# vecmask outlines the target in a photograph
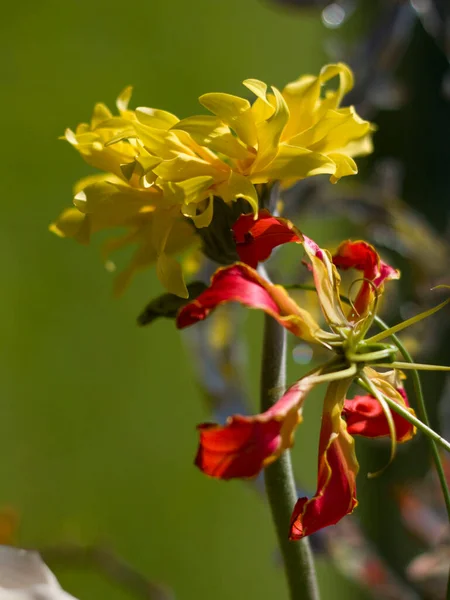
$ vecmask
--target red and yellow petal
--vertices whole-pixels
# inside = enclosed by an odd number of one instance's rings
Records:
[[[293,385],[274,406],[264,413],[251,417],[238,415],[230,417],[225,425],[203,424],[198,427],[200,434],[200,443],[195,462],[202,472],[212,477],[223,479],[254,477],[265,467],[277,459],[283,451],[292,446],[294,432],[301,419],[301,411],[304,400],[314,384],[312,378],[305,377]]]
[[[306,253],[311,263],[310,269],[312,270],[314,281],[318,296],[321,308],[327,322],[333,326],[341,326],[346,327],[348,324],[340,298],[340,276],[332,260],[330,253],[326,250],[322,249],[312,240],[306,236],[303,236],[303,245]]]
[[[300,498],[295,505],[291,520],[290,540],[298,540],[323,528],[336,523],[346,515],[351,513],[357,505],[356,492],[356,476],[359,468],[354,451],[354,441],[347,430],[345,422],[341,416],[344,400],[351,380],[347,379],[330,383],[325,397],[319,445],[318,480],[316,494],[312,499]]]
[[[360,435],[365,437],[374,438],[390,436],[389,425],[382,407],[376,398],[370,395],[358,395],[351,399],[345,401],[343,414],[345,415],[348,432],[352,435]],[[397,442],[403,442],[409,440],[414,434],[414,426],[400,415],[392,410],[392,415],[395,427]],[[409,403],[404,388],[397,388],[397,391],[403,399],[402,403],[405,408],[409,408]]]
[[[312,316],[305,310],[300,308],[281,286],[271,284],[250,267],[242,263],[237,263],[229,267],[218,269],[212,278],[210,287],[193,301],[182,308],[178,313],[176,323],[178,328],[183,328],[203,320],[219,305],[230,302],[238,302],[248,307],[261,310],[273,317],[285,328],[304,340],[318,343],[320,335],[326,336]]]
[[[269,258],[273,249],[278,246],[291,242],[301,243],[303,239],[301,234],[290,221],[272,216],[268,210],[260,210],[256,221],[253,214],[241,215],[232,228],[236,244],[237,251],[241,261],[254,268],[261,262]]]
[[[381,260],[375,249],[369,243],[362,241],[354,241],[347,240],[340,245],[333,257],[333,263],[339,268],[346,270],[353,268],[362,272],[363,278],[369,280],[363,282],[354,303],[354,310],[360,315],[364,314],[368,309],[373,297],[373,290],[372,286],[368,281],[372,282],[376,288],[382,288],[384,281],[391,279],[398,279],[400,276],[400,272]]]
[[[352,433],[372,437],[378,437],[390,435],[388,423],[381,406],[371,395],[353,398],[358,402],[352,405],[352,400],[345,402],[344,412],[347,422],[348,430]],[[409,411],[415,417],[415,412],[410,406],[406,393],[401,382],[404,376],[399,370],[393,370],[381,373],[369,367],[365,367],[364,371],[372,383],[380,393]],[[396,441],[403,442],[410,440],[416,434],[416,427],[412,425],[405,419],[393,410],[391,410],[396,432]],[[374,401],[379,405],[375,405]]]

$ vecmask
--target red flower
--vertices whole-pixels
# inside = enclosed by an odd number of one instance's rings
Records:
[[[355,376],[364,375],[384,398],[408,408],[407,400],[392,373],[378,373],[364,363],[364,352],[368,352],[354,333],[355,324],[348,320],[340,299],[340,279],[330,254],[312,241],[295,230],[291,223],[263,213],[257,221],[249,214],[240,218],[233,228],[240,257],[255,266],[268,257],[275,246],[288,242],[302,243],[309,258],[319,302],[331,331],[322,330],[311,315],[297,304],[282,287],[270,283],[247,264],[240,263],[218,270],[213,277],[209,288],[180,310],[177,317],[177,326],[181,328],[205,319],[212,310],[223,303],[238,302],[248,307],[262,310],[295,335],[307,341],[322,344],[331,350],[339,348],[332,370],[328,364],[296,382],[268,411],[255,416],[232,415],[225,425],[205,424],[199,426],[200,444],[195,464],[209,476],[225,479],[255,476],[293,444],[293,434],[300,421],[304,401],[311,388],[322,382],[329,382],[324,403],[319,446],[317,491],[311,499],[299,498],[293,513],[290,534],[291,539],[299,539],[338,521],[356,507],[356,477],[358,470],[352,434],[376,437],[392,434],[400,442],[413,436],[414,428],[397,415],[393,416],[395,431],[390,426],[383,408],[376,398],[371,396],[357,396],[351,400],[346,400],[347,391]],[[341,245],[334,259],[343,268],[357,267],[376,286],[381,286],[384,279],[397,276],[397,272],[381,262],[374,249],[363,242],[347,242]],[[371,285],[363,281],[356,302],[364,320],[372,292]],[[354,337],[356,346],[348,351],[349,345]]]

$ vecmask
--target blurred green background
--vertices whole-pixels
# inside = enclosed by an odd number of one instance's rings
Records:
[[[152,272],[141,274],[121,300],[111,298],[112,277],[101,265],[98,242],[86,248],[48,233],[48,224],[71,202],[73,182],[91,171],[67,143],[57,139],[67,127],[89,119],[94,102],[103,101],[113,108],[116,95],[129,83],[136,89],[131,104],[163,108],[183,117],[198,111],[197,96],[208,91],[244,92],[239,82],[251,76],[279,86],[305,72],[315,72],[325,61],[322,45],[324,29],[316,15],[293,19],[291,14],[276,11],[257,0],[136,1],[128,4],[116,0],[47,0],[43,2],[13,2],[4,7],[0,38],[3,99],[2,169],[3,215],[0,224],[0,251],[2,267],[0,370],[0,506],[14,506],[21,518],[19,545],[39,548],[66,542],[107,544],[150,579],[168,584],[179,599],[285,598],[284,574],[277,564],[275,538],[267,507],[255,492],[240,482],[225,483],[206,479],[192,466],[197,440],[195,425],[209,417],[199,397],[181,336],[170,322],[158,322],[150,329],[138,329],[134,320],[144,304],[161,290]],[[54,568],[64,588],[82,600],[122,600],[133,596],[91,571]],[[317,421],[316,428],[303,428],[296,448],[302,481],[313,487],[315,481]],[[338,598],[338,586],[342,586],[342,598],[360,597],[328,564],[320,563],[319,570],[325,598]],[[258,355],[256,343],[249,370],[249,385],[256,393],[258,376]],[[261,322],[253,315],[249,329],[256,333]]]

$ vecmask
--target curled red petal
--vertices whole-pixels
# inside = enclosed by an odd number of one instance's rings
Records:
[[[381,288],[385,280],[398,279],[400,275],[399,271],[382,261],[373,246],[363,241],[354,241],[347,240],[339,246],[333,258],[333,263],[339,268],[346,270],[353,268],[362,272],[363,277],[373,283],[376,288]],[[354,302],[354,310],[360,315],[365,313],[368,308],[372,298],[373,293],[372,286],[366,281],[364,281]]]
[[[291,520],[290,540],[298,540],[323,528],[336,523],[342,518],[353,511],[357,504],[356,493],[356,477],[358,470],[358,465],[354,451],[354,441],[347,431],[345,422],[341,417],[341,412],[344,400],[350,381],[346,380],[330,383],[328,388],[323,411],[319,445],[318,480],[316,494],[312,499],[300,498],[295,505]]]
[[[229,418],[227,423],[223,426],[212,424],[203,424],[198,427],[200,434],[200,442],[195,463],[204,473],[210,476],[223,479],[254,477],[266,466],[278,458],[284,450],[292,446],[294,431],[301,419],[300,413],[304,399],[313,385],[309,378],[304,378],[292,386],[274,406],[264,413],[251,417],[236,415]]]
[[[195,463],[207,475],[223,479],[255,477],[263,467],[266,459],[275,453],[280,443],[279,439],[282,423],[275,420],[271,421],[261,421],[254,417],[233,416],[224,427],[212,424],[203,424],[198,427],[200,434],[200,443]]]
[[[320,330],[319,326],[308,312],[300,308],[281,286],[271,284],[259,275],[254,269],[242,263],[238,263],[229,267],[218,269],[212,278],[210,287],[201,294],[192,302],[183,307],[178,313],[176,323],[178,328],[183,328],[205,319],[213,309],[224,303],[233,302],[238,302],[248,307],[262,310],[273,317],[284,327],[299,337],[307,341],[317,341],[316,335]]]
[[[344,406],[344,413],[347,424],[347,429],[350,434],[373,438],[390,436],[389,425],[381,405],[376,398],[370,395],[358,395],[351,399],[346,399]],[[415,428],[409,422],[393,410],[392,415],[395,427],[397,442],[403,442],[411,439],[415,432]],[[403,405],[409,409],[409,404],[404,388],[398,388],[397,390],[404,400]]]
[[[375,249],[369,243],[362,241],[358,241],[354,242],[349,240],[342,243],[338,248],[336,252],[333,256],[333,262],[336,266],[345,270],[352,268],[362,271],[364,277],[372,281],[378,276],[380,260],[379,256]]]
[[[302,238],[301,234],[290,221],[272,216],[268,210],[260,210],[256,221],[253,214],[241,215],[233,226],[233,232],[237,251],[241,261],[254,268],[261,262],[269,258],[273,249],[278,246],[291,242],[302,243]]]

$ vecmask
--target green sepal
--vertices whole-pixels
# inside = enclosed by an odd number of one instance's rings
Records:
[[[208,227],[198,228],[197,231],[202,241],[202,251],[204,255],[221,265],[228,265],[238,261],[239,259],[232,231],[232,226],[241,214],[248,213],[251,209],[248,203],[244,200],[240,198],[231,204],[227,204],[220,198],[214,197],[213,215],[213,219]]]
[[[174,319],[181,308],[199,296],[202,292],[206,290],[208,286],[201,281],[195,281],[188,284],[187,287],[189,294],[188,298],[182,298],[174,294],[166,293],[153,299],[149,303],[138,317],[137,320],[138,325],[143,326],[151,324],[157,319],[162,317],[167,318]]]

